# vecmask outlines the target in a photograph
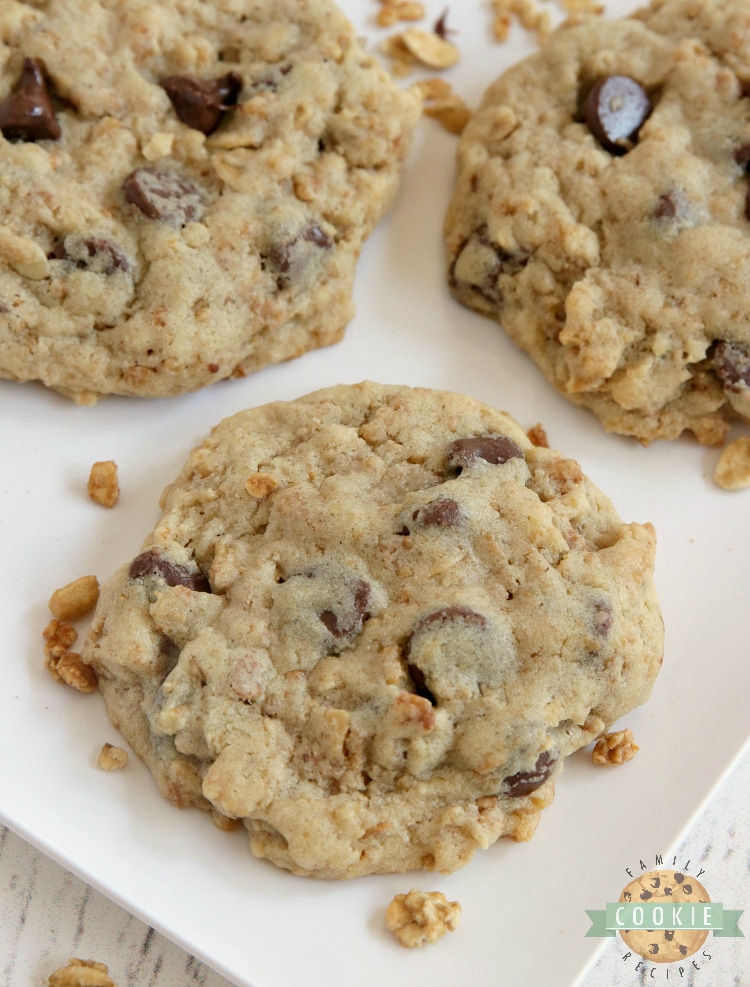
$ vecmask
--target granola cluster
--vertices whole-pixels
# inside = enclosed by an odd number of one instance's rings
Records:
[[[454,931],[458,926],[461,910],[459,902],[449,902],[442,892],[423,892],[417,889],[412,889],[406,894],[397,894],[386,910],[386,927],[395,934],[402,946],[412,948],[435,942],[449,931]]]

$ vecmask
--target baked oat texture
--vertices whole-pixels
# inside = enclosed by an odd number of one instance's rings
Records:
[[[609,430],[636,437],[645,443],[691,430],[703,444],[720,443],[732,419],[750,419],[750,6],[743,0],[658,0],[630,18],[612,22],[596,18],[554,32],[541,51],[508,71],[489,90],[459,143],[457,187],[446,220],[448,279],[458,300],[499,321],[511,338],[536,361],[550,382],[571,400],[594,411]],[[614,91],[600,88],[614,77]]]
[[[662,654],[662,622],[652,579],[655,541],[651,525],[623,524],[609,500],[583,475],[577,463],[550,449],[534,447],[510,416],[453,393],[365,383],[326,389],[288,403],[276,403],[237,414],[221,423],[194,453],[163,497],[163,516],[134,561],[120,568],[104,588],[82,656],[97,670],[111,719],[154,774],[163,793],[179,806],[196,805],[245,822],[254,853],[298,874],[335,879],[418,868],[451,872],[502,835],[529,840],[566,756],[592,741],[612,722],[648,697]]]
[[[353,314],[351,287],[360,247],[392,199],[420,109],[418,95],[398,90],[373,58],[363,52],[346,18],[327,0],[4,0],[0,10],[0,235],[0,375],[22,381],[37,379],[85,404],[106,393],[146,396],[178,394],[337,342]]]

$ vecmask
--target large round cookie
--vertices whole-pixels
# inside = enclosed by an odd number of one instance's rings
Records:
[[[86,404],[107,393],[154,396],[180,393],[336,342],[353,313],[351,286],[361,245],[393,196],[419,110],[417,98],[396,88],[372,57],[364,54],[345,18],[329,0],[4,0],[0,14],[0,218],[0,376],[21,380],[38,379]]]
[[[327,389],[290,403],[275,403],[227,418],[195,452],[163,497],[164,515],[136,558],[118,571],[104,588],[83,656],[96,669],[111,718],[152,770],[164,794],[181,806],[194,804],[246,823],[253,852],[299,874],[336,878],[422,867],[450,872],[502,835],[529,840],[565,759],[648,696],[662,656],[662,623],[652,579],[655,539],[651,525],[625,524],[575,462],[550,449],[534,447],[510,416],[456,394],[366,383]]]
[[[610,22],[595,18],[554,32],[541,51],[504,74],[489,90],[460,143],[456,191],[446,221],[449,283],[459,301],[497,319],[564,395],[598,414],[607,429],[649,441],[692,431],[703,444],[719,443],[733,418],[750,419],[750,6],[743,0],[660,0],[630,19]]]

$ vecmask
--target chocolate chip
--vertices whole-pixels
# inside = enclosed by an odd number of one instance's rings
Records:
[[[332,610],[325,610],[320,615],[321,621],[334,638],[341,639],[350,637],[360,632],[364,621],[368,615],[368,608],[370,600],[370,585],[362,580],[357,580],[352,588],[351,609],[347,608],[346,613],[337,613]]]
[[[262,256],[264,267],[275,275],[278,289],[283,290],[305,275],[306,269],[311,267],[323,255],[317,251],[329,251],[333,245],[332,239],[317,224],[311,223],[291,238],[272,243]]]
[[[236,72],[232,71],[221,77],[207,81],[190,75],[173,75],[162,78],[159,83],[167,93],[177,116],[186,125],[203,133],[208,136],[217,128],[224,112],[235,108],[238,96],[242,86],[242,77]]]
[[[714,368],[725,389],[734,392],[740,392],[750,388],[750,346],[738,342],[721,340],[717,342],[714,348],[712,360]]]
[[[748,170],[750,163],[750,143],[744,143],[734,150],[733,157],[736,163],[740,165],[743,169]]]
[[[595,635],[604,640],[608,637],[611,630],[613,620],[611,604],[605,600],[598,600],[593,604],[592,613],[592,623]]]
[[[129,570],[129,579],[134,580],[150,576],[154,576],[165,581],[168,587],[181,585],[197,592],[211,592],[210,584],[204,575],[198,570],[192,570],[185,566],[173,563],[166,558],[159,551],[152,549],[141,554],[132,561]]]
[[[625,154],[636,142],[640,128],[652,111],[651,103],[644,89],[631,76],[613,75],[601,79],[593,86],[585,102],[584,111],[585,121],[591,132],[605,149],[616,155]]]
[[[406,669],[414,688],[415,693],[421,697],[427,699],[433,706],[437,706],[437,700],[431,690],[427,687],[425,674],[416,664],[407,663]]]
[[[58,140],[61,135],[61,129],[55,117],[48,87],[40,64],[36,59],[25,58],[20,79],[8,97],[0,103],[0,130],[6,138],[11,140],[34,141],[44,139]]]
[[[513,458],[524,458],[524,454],[520,447],[509,437],[498,435],[488,435],[457,439],[448,446],[447,455],[447,464],[449,469],[460,472],[474,464],[477,460],[482,460],[494,465],[500,465]]]
[[[664,193],[660,195],[656,205],[652,213],[653,217],[657,219],[672,219],[676,217],[678,209],[677,203],[674,197],[671,193]]]
[[[65,238],[64,242],[56,247],[53,252],[54,258],[70,260],[79,269],[83,269],[100,274],[110,275],[118,271],[128,272],[130,268],[129,260],[118,246],[105,238],[97,237],[85,237],[70,235]]]
[[[205,200],[200,190],[191,179],[171,171],[146,167],[131,172],[124,181],[122,186],[125,199],[139,210],[147,219],[162,221],[172,225],[181,226],[201,218],[205,210]]]
[[[481,627],[485,627],[487,622],[485,617],[481,614],[466,606],[455,605],[443,608],[433,612],[422,618],[418,623],[413,633],[412,637],[424,629],[424,628],[436,623],[442,623],[449,621],[459,620],[475,624]]]
[[[433,30],[440,38],[447,39],[449,35],[458,33],[456,31],[447,27],[447,19],[450,8],[446,8],[435,23]]]
[[[424,506],[413,511],[412,519],[417,527],[436,527],[440,528],[451,527],[465,520],[465,516],[459,504],[451,498],[439,498]]]
[[[449,280],[454,288],[459,285],[467,285],[477,292],[489,302],[494,304],[502,301],[502,292],[497,281],[502,274],[513,275],[521,271],[529,261],[530,253],[526,250],[506,251],[491,239],[486,224],[476,229],[461,245],[449,272]]]
[[[549,777],[557,762],[548,751],[544,751],[539,756],[532,771],[521,771],[504,779],[501,790],[502,794],[512,798],[517,798],[527,796],[539,788]]]
[[[674,872],[674,879],[676,883],[681,884],[684,880],[684,875],[681,873]]]

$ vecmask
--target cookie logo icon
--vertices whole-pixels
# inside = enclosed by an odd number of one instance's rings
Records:
[[[711,900],[704,886],[695,878],[677,871],[658,869],[643,874],[629,883],[622,891],[619,902],[636,905],[632,908],[634,920],[639,920],[641,915],[645,916],[645,909],[638,913],[638,903],[649,903],[653,924],[655,918],[660,923],[667,910],[686,926],[690,924],[690,909],[674,908],[678,903],[709,904]],[[681,928],[676,921],[674,929],[658,928],[654,929],[636,928],[620,930],[620,936],[632,951],[653,963],[670,963],[690,957],[702,947],[710,933],[708,929]]]

